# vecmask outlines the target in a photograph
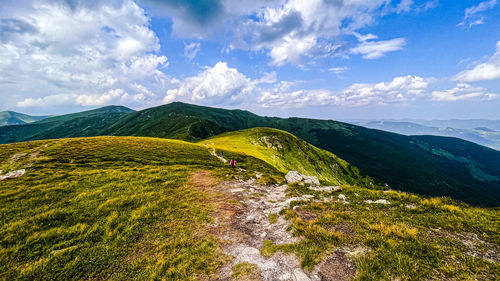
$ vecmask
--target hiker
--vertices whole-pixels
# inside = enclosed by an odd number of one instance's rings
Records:
[[[236,160],[232,159],[230,162],[231,167],[232,165],[233,170],[235,170]]]
[[[224,157],[224,153],[225,152],[221,151],[221,157]]]

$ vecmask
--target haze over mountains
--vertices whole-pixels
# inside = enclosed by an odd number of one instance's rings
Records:
[[[10,111],[3,111],[1,112],[0,113],[0,126],[13,125],[25,124],[30,123],[44,119],[50,116],[33,116],[16,112]]]
[[[484,119],[466,120],[423,120],[404,119],[400,120],[355,120],[346,122],[370,128],[377,129],[407,135],[428,135],[456,137],[498,150],[500,150],[500,120],[488,120]]]
[[[495,206],[500,205],[500,152],[461,139],[432,136],[406,136],[362,127],[337,121],[294,118],[261,117],[247,111],[212,108],[177,102],[136,112],[125,107],[112,106],[84,112],[49,118],[31,124],[0,127],[0,143],[6,143],[41,139],[108,135],[117,136],[142,136],[168,138],[196,141],[227,132],[256,127],[267,127],[279,129],[289,132],[320,148],[331,152],[360,169],[361,173],[376,179],[380,183],[387,183],[391,188],[434,196],[448,196],[473,204]]]

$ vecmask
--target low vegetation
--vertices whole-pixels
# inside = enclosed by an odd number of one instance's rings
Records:
[[[266,255],[271,255],[277,251],[297,254],[301,259],[303,267],[310,270],[337,249],[343,249],[355,261],[357,268],[356,280],[496,280],[500,275],[500,210],[496,208],[477,208],[446,198],[428,198],[401,192],[376,190],[353,186],[344,186],[339,190],[331,192],[318,192],[299,185],[290,185],[289,194],[295,196],[307,193],[323,200],[314,201],[294,201],[291,205],[296,206],[295,210],[285,209],[280,214],[291,221],[290,231],[303,239],[298,243],[275,245],[268,240],[261,252]],[[387,203],[366,203],[381,199]],[[347,201],[338,200],[340,194],[344,195]]]
[[[221,252],[219,240],[208,232],[204,225],[212,222],[213,205],[208,195],[189,184],[189,177],[193,171],[208,170],[218,178],[231,179],[237,176],[230,168],[211,155],[205,147],[184,142],[158,139],[136,138],[99,137],[92,138],[29,142],[0,146],[0,170],[6,172],[21,168],[27,168],[26,174],[19,178],[0,182],[0,280],[73,280],[77,279],[110,280],[151,280],[155,279],[192,280],[211,275],[228,258]],[[227,153],[238,159],[239,167],[246,170],[238,172],[238,176],[249,177],[257,171],[273,176],[263,180],[272,181],[281,174],[262,161],[243,155]]]
[[[291,170],[295,170],[307,175],[316,176],[324,183],[337,185],[344,184],[355,184],[365,186],[374,186],[374,181],[370,178],[361,176],[359,170],[355,167],[331,153],[315,147],[287,132],[275,129],[267,128],[254,128],[238,131],[225,133],[209,139],[201,141],[200,143],[206,143],[209,147],[246,154],[262,160],[268,163],[280,171],[286,173]]]
[[[196,174],[208,174],[216,182],[231,181],[236,183],[253,178],[251,182],[273,188],[275,184],[283,184],[286,169],[296,168],[321,177],[324,184],[338,184],[340,188],[330,191],[318,191],[299,183],[288,185],[287,196],[303,199],[290,202],[290,207],[269,214],[265,221],[274,226],[285,219],[289,224],[288,230],[298,239],[295,243],[275,244],[269,240],[264,241],[261,256],[271,256],[278,252],[297,255],[306,274],[337,254],[342,252],[342,263],[353,263],[348,272],[356,280],[496,280],[500,274],[500,209],[472,207],[449,198],[435,198],[371,187],[353,166],[327,152],[316,148],[285,132],[261,128],[221,135],[198,143],[162,139],[129,137],[104,137],[39,141],[0,145],[0,169],[3,173],[26,168],[26,173],[19,178],[0,181],[0,280],[211,280],[217,277],[218,269],[234,260],[223,251],[225,241],[213,228],[216,224],[214,213],[222,206],[238,207],[243,202],[233,199],[221,205],[223,196],[216,192],[209,192],[196,184]],[[253,263],[241,262],[232,266],[232,280],[258,280],[261,270]],[[219,159],[222,151],[225,159],[237,159],[237,171]],[[325,167],[336,163],[343,169],[330,174]],[[260,198],[259,192],[248,197]]]

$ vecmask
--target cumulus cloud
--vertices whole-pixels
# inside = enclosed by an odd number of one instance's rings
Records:
[[[403,38],[394,38],[396,39],[381,41],[368,41],[364,40],[356,47],[351,49],[350,52],[353,54],[358,54],[362,55],[366,59],[376,59],[381,57],[385,55],[386,53],[395,51],[402,50],[407,41]]]
[[[335,92],[323,89],[303,90],[291,91],[292,83],[281,83],[277,87],[263,91],[258,101],[265,107],[278,106],[298,107],[307,106],[325,106],[330,105],[353,106],[380,105],[384,105],[394,103],[404,103],[423,95],[428,86],[428,79],[417,76],[404,76],[395,78],[389,82],[382,82],[373,84],[365,83],[354,84],[339,92]]]
[[[189,60],[193,60],[196,56],[200,49],[200,43],[193,43],[195,42],[189,44],[185,44],[184,49],[184,54]]]
[[[471,27],[475,25],[479,25],[484,23],[485,18],[486,17],[482,15],[482,13],[495,7],[497,3],[497,0],[488,0],[490,1],[485,1],[481,2],[477,5],[466,9],[463,21],[458,24],[458,26],[466,26]]]
[[[151,91],[162,90],[169,81],[160,68],[168,66],[167,58],[156,54],[160,49],[158,37],[150,28],[150,20],[145,14],[144,10],[131,0],[118,1],[30,1],[21,0],[12,5],[3,5],[0,14],[0,71],[8,83],[0,83],[0,91],[25,96],[17,105],[28,106],[57,105],[78,95],[72,93],[87,93],[85,98],[80,98],[82,105],[101,104],[114,91],[124,91],[132,95],[141,94],[134,85],[139,85]],[[97,98],[92,103],[91,98]],[[57,101],[58,96],[62,101]]]
[[[204,71],[200,72],[197,76],[187,78],[178,82],[177,87],[167,91],[163,101],[167,103],[175,101],[184,101],[211,105],[215,104],[220,105],[227,105],[240,104],[244,97],[253,92],[260,81],[254,81],[247,77],[236,69],[228,67],[227,63],[223,62],[219,62],[212,67],[206,67]],[[267,77],[264,82],[268,79]]]
[[[471,82],[499,79],[500,77],[500,41],[498,41],[496,45],[496,51],[494,55],[489,58],[486,62],[478,64],[473,69],[462,71],[453,78],[458,81]]]
[[[210,38],[217,37],[227,44],[226,51],[237,49],[259,51],[264,51],[270,56],[270,65],[281,66],[287,64],[303,65],[304,61],[336,56],[345,56],[348,43],[339,41],[342,35],[350,34],[361,28],[374,23],[377,18],[389,13],[397,13],[408,12],[416,6],[412,0],[401,0],[391,9],[386,9],[391,3],[386,0],[368,0],[346,1],[316,0],[312,1],[294,0],[263,0],[247,1],[225,0],[189,1],[168,0],[164,1],[154,0],[139,0],[140,5],[145,5],[150,13],[157,16],[165,16],[172,19],[174,32],[177,36],[195,38]],[[384,43],[402,43],[397,41]],[[383,41],[377,47],[382,48]]]
[[[454,88],[442,91],[432,91],[432,100],[437,101],[442,101],[446,102],[455,101],[476,99],[485,100],[492,100],[497,98],[500,96],[497,94],[491,93],[486,89],[482,87],[474,87],[468,84],[464,83],[459,83]]]
[[[135,89],[134,94],[129,94],[123,89],[112,89],[100,94],[77,94],[73,93],[50,95],[38,98],[25,98],[24,100],[16,102],[16,106],[21,108],[28,107],[43,107],[66,106],[100,106],[112,104],[131,104],[138,103],[140,104],[148,100],[147,99],[156,96],[144,86],[137,84],[130,85],[131,89]]]

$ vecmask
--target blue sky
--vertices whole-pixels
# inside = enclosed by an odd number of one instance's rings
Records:
[[[263,115],[309,117],[327,119],[419,118],[424,119],[479,118],[500,119],[500,5],[497,0],[475,1],[418,0],[252,0],[171,0],[103,1],[60,0],[10,1],[0,0],[0,110],[11,110],[32,114],[59,114],[118,104],[140,109],[176,101],[229,108],[243,108]]]

